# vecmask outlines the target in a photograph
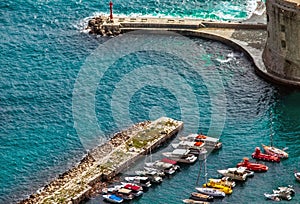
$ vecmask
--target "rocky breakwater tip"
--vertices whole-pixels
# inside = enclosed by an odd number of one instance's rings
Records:
[[[88,21],[88,26],[87,24],[86,30],[90,33],[88,34],[93,34],[103,36],[115,36],[120,34],[121,32],[120,27],[120,23],[116,23],[112,20],[110,20],[110,18],[103,16],[96,16],[98,17],[94,17]]]
[[[116,179],[118,179],[117,175],[135,161],[142,155],[148,153],[148,150],[156,147],[160,143],[174,135],[183,127],[183,122],[164,117],[152,122],[148,121],[135,124],[127,129],[117,133],[105,143],[100,145],[88,153],[76,166],[62,174],[41,189],[24,200],[20,201],[19,204],[36,204],[40,203],[47,204],[59,203],[78,204],[84,200],[89,198],[96,194],[101,193],[101,190]]]

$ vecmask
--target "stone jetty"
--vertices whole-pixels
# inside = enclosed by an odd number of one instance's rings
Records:
[[[60,203],[73,204],[77,204],[86,199],[87,199],[96,194],[101,193],[102,188],[107,187],[108,184],[118,179],[117,175],[138,159],[159,145],[175,135],[183,128],[183,122],[174,120],[170,118],[163,117],[151,122],[147,121],[135,125],[123,131],[116,133],[108,142],[97,147],[89,152],[81,161],[78,165],[62,174],[38,191],[27,198],[19,202],[19,204],[37,204],[41,203],[46,204]]]

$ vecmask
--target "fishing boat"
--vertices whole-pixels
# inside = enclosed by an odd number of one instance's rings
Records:
[[[196,192],[192,192],[190,196],[190,200],[191,199],[198,201],[204,201],[211,202],[215,199],[213,198],[215,197],[208,195]]]
[[[151,183],[148,177],[144,176],[129,176],[124,178],[125,181],[140,185],[141,186],[144,188],[149,188],[151,185]]]
[[[280,158],[276,156],[268,154],[265,154],[261,153],[261,151],[259,147],[256,147],[254,152],[252,154],[252,158],[254,159],[266,161],[273,162],[280,162]]]
[[[190,199],[186,199],[182,200],[184,202],[182,203],[193,204],[209,204],[209,202],[201,201]]]
[[[223,198],[225,197],[225,193],[217,189],[212,188],[208,188],[196,187],[195,189],[200,193],[207,195],[213,196],[215,198]]]
[[[248,170],[258,172],[264,172],[268,170],[268,167],[266,165],[258,163],[254,163],[250,162],[248,158],[244,158],[243,161],[237,164],[237,167],[246,167]]]
[[[124,201],[121,197],[117,196],[114,194],[108,194],[106,195],[102,195],[103,199],[111,203],[122,203]]]
[[[222,177],[221,179],[217,179],[211,178],[210,177],[209,182],[213,182],[217,184],[221,184],[220,185],[232,188],[235,187],[236,183],[228,177]]]
[[[165,157],[169,158],[169,159],[177,161],[179,163],[191,164],[196,162],[198,158],[193,154],[189,153],[192,152],[188,149],[176,149],[171,152],[166,152],[162,153]]]
[[[223,192],[227,195],[228,195],[232,194],[232,190],[231,187],[224,186],[220,184],[214,182],[210,180],[210,181],[204,184],[203,185],[204,188],[214,188],[219,190]]]
[[[245,167],[243,168],[237,168],[233,167],[235,168],[230,168],[221,170],[217,170],[217,172],[226,177],[230,177],[228,178],[239,181],[246,181],[246,180],[248,176],[247,172],[245,172],[246,168]]]
[[[263,148],[266,153],[267,154],[279,157],[279,158],[286,159],[289,157],[288,153],[286,152],[282,149],[277,148],[272,146],[268,146],[263,144],[262,145]]]
[[[294,174],[295,177],[298,182],[300,182],[300,172],[295,171]]]

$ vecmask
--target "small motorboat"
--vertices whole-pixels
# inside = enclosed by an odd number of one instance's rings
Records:
[[[189,153],[192,151],[188,149],[176,149],[171,152],[167,152],[161,153],[165,156],[170,159],[178,162],[179,163],[191,164],[196,162],[198,158],[193,154]]]
[[[229,177],[231,179],[241,181],[246,181],[247,177],[248,177],[248,173],[244,171],[247,169],[245,167],[241,168],[242,167],[238,168],[234,167],[235,168],[230,168],[221,170],[217,170],[217,172],[226,177]]]
[[[253,177],[255,172],[253,171],[248,170],[247,168],[245,167],[238,167],[241,169],[242,168],[246,168],[245,171],[244,169],[245,173],[247,173],[247,177],[250,178],[252,178]]]
[[[149,188],[151,185],[151,183],[148,177],[144,176],[129,176],[124,178],[125,181],[133,183],[143,187],[144,188]]]
[[[210,178],[209,181],[212,182],[217,183],[215,184],[220,184],[220,185],[232,188],[235,187],[236,183],[233,181],[228,177],[223,177],[220,179],[216,179]]]
[[[190,199],[186,199],[182,200],[184,202],[182,203],[193,204],[209,204],[209,202],[201,201]]]
[[[143,187],[133,183],[129,183],[121,182],[124,188],[129,189],[135,191],[143,191]]]
[[[203,142],[206,144],[203,146],[208,147],[208,149],[212,149],[217,150],[221,148],[222,147],[222,143],[220,142],[218,138],[215,138],[211,137],[201,134],[191,134],[185,137],[181,137],[180,140],[183,141],[188,141],[199,142]],[[209,148],[210,147],[212,148]]]
[[[124,201],[121,197],[117,196],[114,194],[108,194],[106,195],[102,195],[103,199],[111,203],[122,203]]]
[[[261,151],[259,147],[256,147],[254,153],[252,153],[252,158],[254,159],[266,161],[273,162],[280,162],[280,158],[274,155],[266,154],[261,153]]]
[[[215,197],[208,195],[196,192],[192,192],[190,196],[190,200],[191,199],[198,201],[204,201],[211,202],[215,199],[213,198]]]
[[[275,201],[281,201],[281,199],[279,195],[277,194],[270,194],[264,193],[264,195],[267,199]]]
[[[231,187],[221,185],[221,184],[213,182],[214,181],[208,180],[210,181],[204,184],[203,185],[204,188],[214,188],[219,190],[223,192],[228,195],[232,194],[232,190]]]
[[[246,167],[248,170],[256,172],[264,172],[268,170],[268,167],[266,165],[258,163],[254,163],[250,162],[248,158],[244,158],[243,161],[237,164],[237,167]]]
[[[170,175],[174,174],[177,170],[180,170],[180,167],[177,165],[176,164],[177,162],[176,161],[165,158],[164,159],[153,162],[145,163],[146,167],[154,168],[158,169],[163,170],[164,173]]]
[[[206,144],[204,142],[198,141],[181,141],[178,143],[173,143],[172,146],[174,148],[181,148],[190,149],[188,148],[193,149],[199,149],[204,148],[202,147]]]
[[[281,192],[286,193],[291,195],[295,195],[295,191],[293,187],[294,186],[289,185],[286,187],[278,187],[278,190],[275,192],[279,193],[283,193]],[[274,189],[273,192],[275,191]]]
[[[296,172],[295,170],[294,175],[295,177],[298,182],[300,182],[300,172]]]
[[[161,170],[153,168],[148,167],[144,167],[144,170],[142,171],[135,171],[136,174],[142,176],[147,176],[151,175],[154,176],[156,175],[161,177],[165,177],[165,174],[163,170]]]
[[[281,149],[273,147],[274,146],[270,146],[264,145],[262,144],[264,150],[267,154],[271,155],[276,156],[283,159],[287,159],[289,155],[288,154],[288,153]]]
[[[225,193],[217,189],[211,188],[206,188],[196,187],[195,189],[200,193],[212,196],[215,198],[223,198],[225,197]]]
[[[292,198],[292,197],[295,193],[295,192],[292,186],[290,185],[286,187],[278,187],[275,191],[274,189],[272,194],[268,194],[266,193],[264,194],[267,199],[276,200],[274,201],[286,200],[290,201]]]

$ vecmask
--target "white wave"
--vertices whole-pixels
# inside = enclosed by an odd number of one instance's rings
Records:
[[[225,63],[229,62],[233,60],[233,58],[221,59],[217,58],[216,60],[221,63]]]

